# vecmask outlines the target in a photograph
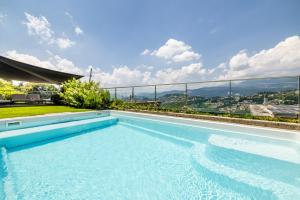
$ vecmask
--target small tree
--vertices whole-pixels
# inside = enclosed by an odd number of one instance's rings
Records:
[[[109,106],[110,100],[110,96],[109,92],[100,88],[99,84],[93,81],[89,82],[81,82],[80,80],[72,79],[73,80],[66,81],[62,86],[62,90],[59,94],[65,104],[71,106],[79,108],[101,109],[106,108]]]

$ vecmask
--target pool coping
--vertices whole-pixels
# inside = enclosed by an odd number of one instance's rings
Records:
[[[231,118],[233,117],[212,116],[208,115],[190,114],[183,113],[167,112],[157,111],[137,110],[112,110],[115,111],[121,111],[128,112],[141,113],[159,115],[184,118],[190,119],[194,119],[211,121],[226,122],[226,123],[239,124],[252,126],[263,127],[273,128],[285,130],[300,131],[300,123],[276,122],[278,121],[257,120],[255,119]]]
[[[44,114],[28,116],[14,117],[8,118],[4,118],[0,119],[0,125],[1,123],[1,122],[21,120],[25,119],[29,119],[43,117],[59,116],[72,115],[87,113],[99,113],[102,111],[98,110],[93,110],[95,111],[86,111],[72,112],[68,112],[52,113]]]

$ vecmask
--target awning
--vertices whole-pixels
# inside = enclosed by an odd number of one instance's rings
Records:
[[[84,77],[80,75],[79,75],[62,72],[57,71],[44,68],[24,63],[14,60],[1,56],[0,57],[0,78],[2,78],[6,80],[14,80],[30,82],[45,83],[53,83],[58,84],[70,79],[74,78],[78,79]]]

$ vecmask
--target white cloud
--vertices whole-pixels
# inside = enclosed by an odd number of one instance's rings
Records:
[[[241,51],[236,55],[231,58],[229,62],[229,67],[230,65],[231,70],[236,71],[237,71],[247,68],[249,63],[248,64],[249,58],[247,54],[246,50],[243,50]]]
[[[169,39],[165,44],[158,49],[151,52],[147,48],[143,53],[142,51],[142,55],[151,55],[168,60],[169,61],[176,62],[180,62],[195,61],[200,59],[201,55],[193,51],[191,46],[188,45],[181,41],[174,39]]]
[[[41,43],[54,44],[55,44],[60,48],[65,49],[63,48],[68,48],[74,45],[76,43],[67,38],[68,37],[60,38],[56,38],[55,35],[54,31],[51,29],[51,25],[47,19],[47,18],[43,16],[37,17],[25,12],[26,20],[28,20],[22,24],[26,24],[27,30],[29,35],[37,36],[39,39]]]
[[[74,30],[77,35],[82,35],[83,34],[83,30],[78,26],[76,26]]]
[[[238,53],[231,58],[227,64],[227,68],[226,73],[221,75],[221,78],[229,78],[252,77],[273,76],[296,75],[300,74],[300,36],[293,36],[287,38],[279,43],[274,47],[266,50],[262,50],[258,53],[251,56],[247,51],[243,50]]]
[[[93,80],[100,81],[101,85],[105,87],[122,86],[136,85],[147,84],[170,83],[174,82],[197,81],[205,79],[208,72],[206,69],[204,69],[201,63],[194,63],[189,65],[178,68],[170,68],[159,70],[156,72],[152,72],[152,68],[143,67],[139,67],[132,69],[126,66],[115,67],[111,73],[105,72],[98,68],[93,68]]]
[[[152,52],[148,49],[145,49],[144,51],[139,54],[141,55],[148,55]]]
[[[207,70],[203,68],[202,63],[194,63],[189,65],[178,68],[169,68],[164,70],[160,70],[156,72],[154,79],[155,82],[162,83],[170,83],[183,82],[198,81],[203,80],[208,72]]]
[[[68,12],[65,12],[65,15],[70,19],[71,23],[74,28],[74,33],[75,31],[76,35],[83,35],[84,32],[83,31],[79,26],[80,25],[77,25],[75,21],[73,16]]]
[[[51,26],[47,19],[43,16],[37,17],[31,15],[25,12],[25,14],[27,21],[23,23],[26,25],[27,29],[29,35],[35,35],[39,37],[41,41],[51,43],[53,43],[53,37],[54,31],[51,30]]]
[[[224,69],[222,70],[226,69],[226,63],[221,63],[215,68],[220,69]]]
[[[172,59],[174,56],[179,55],[185,52],[190,50],[191,48],[190,46],[185,44],[184,42],[173,39],[169,39],[166,43],[153,53],[155,55],[162,58],[168,59]]]
[[[174,62],[182,62],[195,60],[199,60],[201,56],[198,54],[192,51],[186,51],[182,53],[174,56],[172,59]]]
[[[75,42],[70,40],[69,38],[57,38],[56,41],[55,41],[59,48],[63,49],[71,47],[76,44],[75,43]]]
[[[26,63],[45,68],[53,70],[65,72],[69,73],[82,74],[82,70],[78,67],[71,61],[67,59],[61,57],[57,55],[53,55],[48,58],[49,59],[43,60],[42,60],[34,56],[27,54],[18,53],[15,49],[10,51],[6,51],[4,54],[6,57]]]
[[[151,72],[146,71],[146,72],[136,69],[131,69],[127,66],[121,66],[113,69],[112,73],[104,72],[99,68],[93,68],[93,80],[98,81],[100,81],[100,84],[105,87],[117,86],[126,85],[131,85],[138,84],[136,85],[144,84],[148,84],[150,81]]]

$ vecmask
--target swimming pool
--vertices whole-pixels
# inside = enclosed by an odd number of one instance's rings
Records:
[[[201,121],[123,112],[112,112],[105,116],[14,130],[0,132],[1,157],[0,186],[0,199],[104,199],[181,199],[300,199],[300,138],[297,132],[234,125],[223,123]]]

